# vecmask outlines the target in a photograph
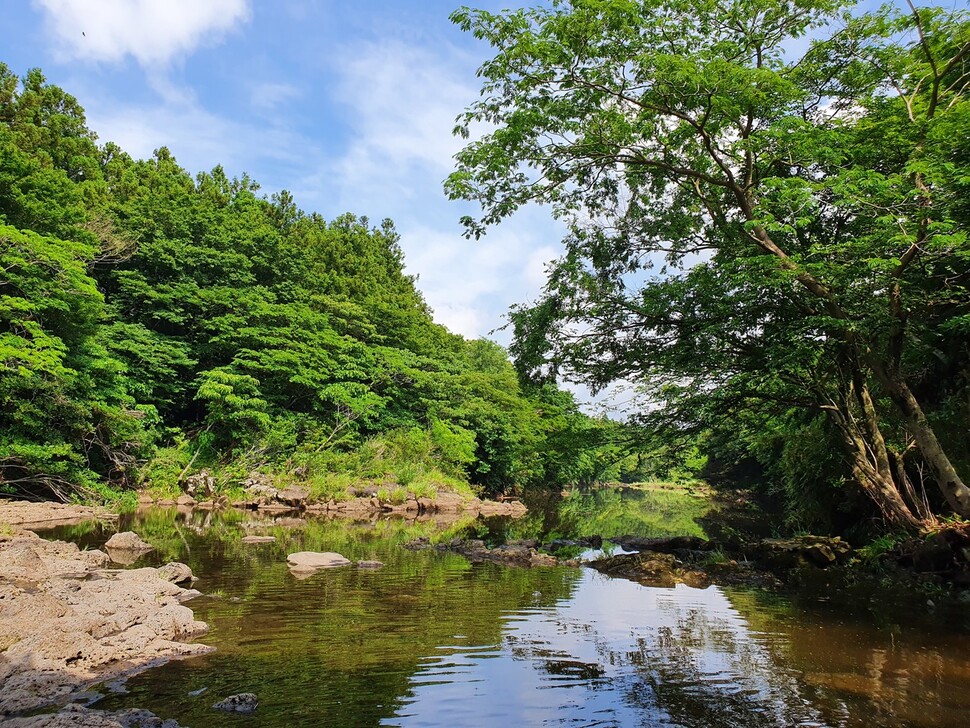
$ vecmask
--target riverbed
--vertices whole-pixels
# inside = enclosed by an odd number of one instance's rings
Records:
[[[132,565],[184,561],[200,579],[194,586],[205,595],[190,602],[196,617],[211,626],[203,641],[216,652],[167,664],[130,679],[125,693],[106,692],[99,709],[146,708],[183,726],[698,726],[957,726],[970,721],[970,635],[927,610],[903,618],[874,608],[844,612],[819,599],[797,603],[776,594],[742,588],[651,588],[575,566],[512,568],[492,563],[471,564],[455,553],[402,548],[415,538],[581,536],[583,531],[618,529],[634,535],[664,535],[655,514],[666,509],[671,533],[682,533],[699,505],[662,496],[625,493],[580,501],[556,501],[518,521],[415,522],[396,519],[369,521],[258,518],[249,513],[152,509],[109,524],[91,522],[44,533],[94,547],[115,530],[133,530],[157,549]],[[379,569],[337,568],[298,578],[286,566],[287,552],[336,551],[353,560],[382,561]],[[252,716],[227,715],[210,709],[215,701],[240,691],[257,693],[260,706]],[[275,535],[272,543],[242,543],[246,534]]]

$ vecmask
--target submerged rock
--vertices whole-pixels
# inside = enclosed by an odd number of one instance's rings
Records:
[[[702,538],[691,536],[678,536],[658,538],[644,538],[632,536],[622,536],[608,539],[629,551],[649,551],[659,553],[675,554],[682,551],[708,551],[715,548],[715,544]]]
[[[683,579],[674,556],[670,554],[649,552],[632,554],[625,554],[588,562],[589,566],[594,569],[610,576],[627,578],[648,586],[669,588],[674,586]]]
[[[254,713],[258,706],[258,700],[256,695],[252,693],[240,693],[228,697],[212,705],[213,709],[229,712],[244,713]]]
[[[438,544],[435,548],[460,554],[472,562],[490,561],[511,566],[529,567],[536,566],[553,566],[559,563],[555,556],[536,551],[537,543],[533,540],[511,541],[506,544],[492,548],[487,547],[482,540],[466,540],[456,539],[446,544]],[[421,538],[407,544],[404,546],[412,551],[432,547],[427,539]]]
[[[378,569],[383,567],[384,563],[380,561],[376,560],[361,560],[356,563],[357,568],[366,569]]]

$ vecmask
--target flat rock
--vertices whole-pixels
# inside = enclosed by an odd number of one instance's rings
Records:
[[[384,563],[380,561],[376,560],[361,560],[356,563],[356,567],[363,569],[378,569],[383,567]]]
[[[311,570],[344,566],[351,564],[350,560],[338,553],[332,552],[297,552],[287,556],[287,562],[291,569],[302,570]]]
[[[248,535],[241,538],[241,542],[249,544],[271,543],[276,541],[276,536],[270,536]]]
[[[20,528],[49,528],[55,526],[97,519],[112,519],[118,517],[102,509],[79,505],[47,502],[8,501],[0,500],[0,523]]]

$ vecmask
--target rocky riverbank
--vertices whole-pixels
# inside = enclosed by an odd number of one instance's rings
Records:
[[[185,582],[192,577],[183,564],[170,564],[160,568],[114,569],[108,554],[100,550],[79,550],[75,544],[46,540],[9,522],[2,526],[7,532],[0,535],[0,686],[0,719],[11,720],[19,714],[91,699],[90,686],[125,677],[169,659],[208,652],[208,646],[185,642],[207,631],[207,624],[198,621],[184,603],[200,593],[172,582]],[[100,723],[77,713],[36,716],[11,725],[114,725],[117,721]],[[151,725],[134,722],[130,714],[125,725]],[[49,513],[63,513],[54,506]]]
[[[103,508],[83,505],[45,502],[9,501],[0,499],[0,525],[9,530],[22,530],[36,528],[50,528],[56,526],[73,524],[93,520],[116,520],[117,515]]]
[[[517,518],[528,512],[526,506],[517,500],[501,501],[484,500],[445,490],[438,491],[433,497],[422,497],[399,487],[391,489],[370,485],[347,488],[347,498],[322,500],[314,497],[308,489],[298,485],[277,488],[270,479],[251,476],[244,484],[242,496],[231,500],[225,496],[216,494],[214,479],[204,471],[200,474],[189,477],[184,484],[185,492],[176,498],[157,498],[146,492],[139,497],[139,504],[145,506],[173,506],[209,509],[229,506],[271,514],[292,512],[362,519],[383,515],[393,515],[411,518],[425,515],[460,514],[475,517],[503,516]]]

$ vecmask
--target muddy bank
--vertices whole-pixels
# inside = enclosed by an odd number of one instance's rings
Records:
[[[166,567],[123,570],[109,568],[109,556],[101,550],[80,551],[75,544],[45,540],[30,531],[0,536],[0,685],[0,718],[92,697],[84,692],[94,684],[121,678],[173,658],[209,652],[209,648],[200,644],[188,644],[184,641],[207,631],[207,624],[195,620],[192,611],[182,603],[200,593],[175,585],[170,579],[184,579],[184,570]]]

